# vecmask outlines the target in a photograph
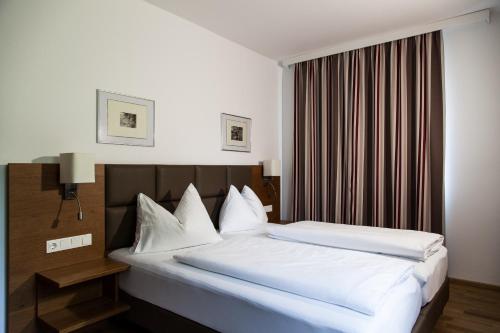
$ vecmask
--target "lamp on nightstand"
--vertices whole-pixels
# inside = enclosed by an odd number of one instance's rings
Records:
[[[83,214],[78,196],[78,183],[95,183],[95,158],[93,154],[81,153],[62,153],[60,156],[60,183],[65,185],[63,197],[64,200],[69,200],[76,199],[78,204],[79,211],[78,212],[78,220],[83,220]]]
[[[281,171],[281,167],[280,160],[264,160],[263,163],[263,176],[265,185],[271,188],[274,195],[274,199],[276,199],[277,195],[276,190],[272,182],[272,177],[275,176],[280,176]]]

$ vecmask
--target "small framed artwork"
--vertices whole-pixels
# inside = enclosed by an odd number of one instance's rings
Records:
[[[252,119],[223,113],[221,115],[221,124],[222,146],[222,150],[234,151],[249,152],[251,151],[251,120]]]
[[[155,101],[98,90],[97,91],[97,142],[102,143],[124,145],[149,146],[154,146],[154,123]]]

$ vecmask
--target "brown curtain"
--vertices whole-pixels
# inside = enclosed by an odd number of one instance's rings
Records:
[[[421,230],[442,233],[443,177],[443,108],[441,54],[441,32],[434,32],[300,63],[295,66],[294,137],[294,220],[313,220],[362,225]]]

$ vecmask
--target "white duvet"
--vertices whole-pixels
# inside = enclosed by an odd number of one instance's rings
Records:
[[[268,232],[269,236],[274,238],[348,249],[393,255],[423,261],[439,250],[443,243],[443,236],[438,234],[411,230],[406,230],[342,224],[308,221],[303,221],[290,224],[284,226],[280,225],[268,226]]]
[[[372,316],[383,303],[391,288],[405,281],[412,273],[412,264],[395,258],[368,253],[293,242],[281,241],[260,237],[238,237],[173,256],[177,261],[195,267],[310,298],[346,307]]]

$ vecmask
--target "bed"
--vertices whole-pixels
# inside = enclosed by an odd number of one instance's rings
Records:
[[[166,253],[131,255],[127,249],[132,244],[135,230],[135,197],[137,193],[145,193],[167,208],[173,209],[188,183],[195,184],[213,221],[217,226],[218,214],[227,189],[231,183],[241,188],[244,184],[255,184],[255,166],[168,166],[136,165],[106,165],[106,242],[110,257],[131,264],[131,270],[120,277],[121,297],[132,306],[127,319],[154,332],[164,332],[167,326],[173,330],[240,332],[269,331],[278,332],[406,332],[429,332],[439,317],[448,298],[448,283],[442,269],[443,261],[435,265],[431,282],[423,285],[415,278],[410,278],[393,289],[381,308],[374,317],[339,306],[330,304],[182,264],[173,259],[174,255],[189,250],[179,250]],[[224,236],[230,238],[266,237],[262,232]]]

